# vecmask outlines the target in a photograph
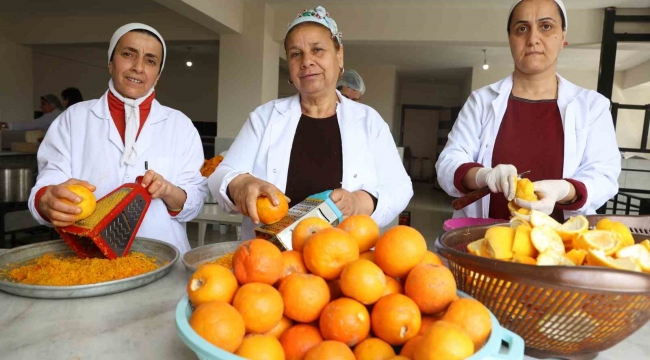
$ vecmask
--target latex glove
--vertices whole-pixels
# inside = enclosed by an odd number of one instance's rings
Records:
[[[518,175],[516,167],[512,165],[502,164],[497,166],[494,168],[482,168],[477,171],[476,176],[476,182],[479,188],[488,187],[492,193],[503,193],[507,200],[510,201],[514,199],[516,190],[515,179]]]
[[[543,180],[534,182],[535,193],[537,194],[539,201],[527,201],[517,198],[515,199],[515,203],[521,207],[542,212],[548,215],[550,215],[553,211],[557,202],[565,198],[569,193],[571,184],[565,180]]]

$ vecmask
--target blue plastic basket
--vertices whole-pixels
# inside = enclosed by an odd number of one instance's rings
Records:
[[[180,301],[177,306],[175,314],[177,331],[180,338],[188,347],[194,351],[201,360],[245,360],[245,359],[223,350],[213,345],[202,338],[193,330],[189,324],[189,319],[193,310],[186,295]],[[480,360],[487,359],[510,360],[522,360],[524,355],[524,342],[522,338],[508,330],[500,326],[494,315],[490,312],[492,323],[492,332],[486,344],[477,352],[465,360]],[[469,298],[471,296],[459,291],[458,296]],[[501,353],[503,343],[507,344],[507,348],[505,353]]]

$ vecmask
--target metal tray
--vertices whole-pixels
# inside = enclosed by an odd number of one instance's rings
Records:
[[[99,296],[111,294],[137,288],[156,281],[168,273],[180,256],[179,251],[172,245],[162,241],[145,238],[135,238],[131,250],[157,258],[157,264],[161,267],[151,272],[128,278],[94,284],[69,286],[49,286],[20,284],[9,281],[6,275],[0,275],[0,290],[13,294],[28,297],[50,299],[66,299]],[[0,269],[6,269],[8,264],[20,264],[48,253],[53,253],[63,255],[74,255],[73,250],[61,239],[15,248],[0,254]]]
[[[230,241],[228,242],[221,242],[198,247],[191,250],[184,254],[181,260],[187,270],[194,272],[201,264],[208,262],[213,261],[229,252],[233,252],[243,243],[240,241]]]

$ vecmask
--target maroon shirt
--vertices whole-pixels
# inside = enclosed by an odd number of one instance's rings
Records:
[[[562,179],[563,171],[564,147],[564,135],[561,115],[556,100],[543,100],[535,101],[518,98],[511,95],[495,141],[492,157],[492,167],[502,164],[513,164],[519,172],[532,171],[526,177],[532,181]],[[585,204],[587,197],[586,187],[581,182],[570,179],[565,179],[574,185],[578,196],[574,203],[566,205],[556,205],[551,216],[562,223],[564,219],[563,210],[577,210]],[[507,199],[501,194],[492,194],[490,200],[489,217],[497,219],[509,219],[511,215],[507,206]],[[456,187],[463,193],[469,192],[462,185],[462,179],[470,168],[483,165],[475,163],[467,163],[459,167],[454,176]]]

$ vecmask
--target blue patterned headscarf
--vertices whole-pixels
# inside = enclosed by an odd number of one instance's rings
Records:
[[[315,9],[308,9],[304,10],[288,25],[287,30],[285,34],[285,39],[290,30],[297,25],[306,22],[314,22],[322,25],[329,29],[331,33],[333,38],[336,38],[337,42],[342,46],[342,33],[338,29],[336,22],[331,18],[329,14],[322,6],[319,6]]]

